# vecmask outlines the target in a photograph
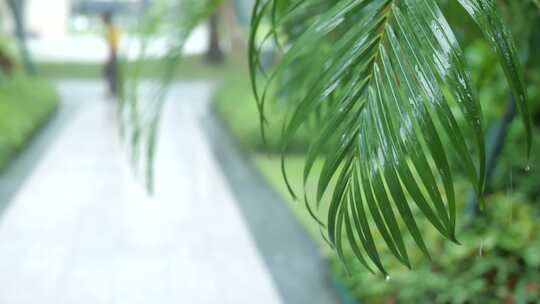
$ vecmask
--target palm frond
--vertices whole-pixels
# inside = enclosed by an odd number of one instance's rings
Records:
[[[184,45],[189,36],[196,27],[203,22],[218,8],[223,0],[161,0],[153,2],[153,5],[140,21],[137,30],[140,45],[137,57],[133,62],[125,62],[123,71],[124,81],[122,98],[119,109],[121,120],[121,132],[124,139],[128,142],[135,168],[143,171],[143,178],[149,192],[153,192],[153,162],[160,118],[168,88],[173,80],[177,65],[182,56]],[[162,68],[159,77],[153,80],[143,78],[146,63],[152,59],[148,52],[155,45],[161,43],[166,40],[166,48],[165,55],[160,59]],[[144,83],[144,88],[140,85]]]
[[[309,201],[310,193],[303,193],[309,210],[325,228],[328,240],[341,256],[344,246],[350,246],[360,262],[370,270],[372,266],[387,274],[374,242],[374,233],[380,234],[386,246],[401,263],[410,267],[409,254],[403,240],[404,233],[410,234],[421,251],[429,258],[429,252],[417,223],[416,208],[444,237],[456,242],[456,202],[451,165],[459,166],[479,196],[483,194],[485,181],[485,153],[481,106],[466,70],[463,53],[450,27],[435,0],[340,0],[334,1],[312,0],[256,0],[253,12],[249,59],[253,90],[260,112],[261,127],[264,133],[266,89],[282,75],[288,74],[288,88],[295,87],[296,93],[289,102],[290,114],[283,127],[283,152],[298,129],[314,116],[318,115],[318,134],[311,143],[304,171],[304,183],[314,175],[319,186],[314,202]],[[521,69],[512,40],[489,0],[458,0],[480,27],[500,58],[519,107],[531,142],[529,117]],[[284,50],[277,67],[269,72],[261,73],[259,61],[262,46],[271,36]],[[306,11],[322,4],[328,5],[303,20],[303,27],[291,29],[290,20],[306,15]],[[328,207],[319,204],[333,181],[335,182]],[[324,157],[324,166],[315,174],[313,165],[319,157]],[[260,74],[266,75],[265,87],[258,86]],[[318,219],[323,207],[328,215],[324,220]],[[466,124],[458,123],[458,116],[465,117]],[[288,184],[286,172],[283,164],[284,177]],[[288,185],[293,196],[296,192]]]
[[[515,46],[512,39],[509,31],[501,20],[493,2],[489,0],[480,0],[476,1],[470,0],[458,0],[460,3],[477,24],[497,55],[501,63],[514,97],[517,106],[521,114],[525,129],[527,138],[527,160],[530,156],[532,145],[532,126],[530,114],[527,103],[527,97],[524,85],[523,75]]]

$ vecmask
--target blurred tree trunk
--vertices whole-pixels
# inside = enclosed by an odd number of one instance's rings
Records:
[[[15,27],[15,33],[16,37],[22,62],[26,71],[31,74],[35,74],[35,68],[31,60],[30,54],[26,43],[25,34],[24,8],[26,0],[7,0],[7,3],[11,12],[14,21]]]
[[[242,29],[242,25],[249,26],[249,20],[241,20],[242,18],[238,14],[240,8],[236,5],[242,5],[242,3],[235,2],[235,0],[229,0],[224,3],[223,10],[224,17],[228,34],[230,41],[230,50],[232,55],[236,57],[241,59],[245,59],[247,55],[246,51],[247,47],[244,31]],[[244,24],[240,23],[244,22]]]
[[[210,16],[208,25],[209,27],[209,43],[208,48],[206,54],[206,59],[208,63],[215,64],[221,64],[224,60],[224,54],[221,47],[219,24],[220,15],[220,11],[219,9]]]
[[[12,73],[13,69],[13,62],[9,56],[5,53],[3,49],[0,49],[0,76],[8,75],[8,76]]]
[[[7,51],[4,46],[0,45],[0,80],[4,75],[8,75],[11,74],[13,67],[13,61],[10,57]],[[3,10],[4,8],[2,3],[0,3],[0,39],[6,39],[3,37],[7,37],[4,32],[3,22],[4,12]]]

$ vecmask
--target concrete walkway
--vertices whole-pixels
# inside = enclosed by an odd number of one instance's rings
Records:
[[[144,303],[152,304],[185,303],[282,303],[280,298],[243,219],[212,154],[197,120],[208,108],[209,87],[205,84],[193,84],[175,87],[161,128],[156,167],[156,196],[149,199],[132,176],[121,145],[118,141],[113,107],[105,101],[93,98],[103,91],[97,83],[63,83],[61,87],[65,102],[79,104],[72,119],[63,128],[31,174],[13,197],[0,222],[0,304],[61,304]]]

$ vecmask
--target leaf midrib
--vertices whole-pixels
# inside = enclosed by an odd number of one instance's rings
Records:
[[[375,72],[374,64],[378,62],[380,58],[379,54],[381,53],[381,49],[380,49],[383,44],[384,40],[388,38],[387,35],[387,28],[390,22],[390,18],[393,17],[392,12],[394,8],[394,0],[390,0],[386,5],[389,6],[384,8],[385,12],[383,14],[383,26],[379,37],[376,42],[377,46],[377,50],[373,56],[370,60],[370,64],[369,68],[370,72],[366,84],[367,87],[371,87],[371,80],[373,79],[373,75]]]

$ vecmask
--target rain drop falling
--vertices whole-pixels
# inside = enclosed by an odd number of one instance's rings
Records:
[[[513,171],[511,167],[510,169],[510,173],[509,180],[510,178],[509,190],[509,194],[512,194],[513,192]]]
[[[481,257],[483,256],[484,246],[484,242],[483,238],[480,242],[479,252],[479,256]]]
[[[510,178],[508,193],[507,193],[509,196],[513,194],[513,171],[511,167],[510,168],[510,175],[509,180]],[[512,223],[513,215],[513,209],[511,206],[509,214],[509,223]],[[511,200],[508,202],[512,203],[513,201]]]

